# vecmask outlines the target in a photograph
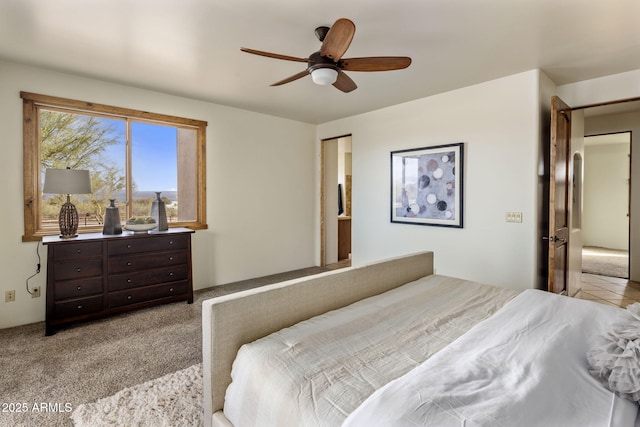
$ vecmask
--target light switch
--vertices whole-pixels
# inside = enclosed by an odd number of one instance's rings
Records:
[[[517,223],[522,223],[523,221],[523,216],[522,212],[507,212],[506,215],[506,222]]]

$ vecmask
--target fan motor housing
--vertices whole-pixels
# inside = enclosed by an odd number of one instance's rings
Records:
[[[327,57],[321,55],[319,51],[318,51],[311,54],[308,59],[308,65],[307,70],[310,72],[317,69],[322,68],[331,68],[339,70],[338,63]]]

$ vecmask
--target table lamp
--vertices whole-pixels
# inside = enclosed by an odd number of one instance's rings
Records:
[[[69,168],[65,169],[46,169],[45,174],[45,180],[43,189],[43,193],[54,194],[67,194],[67,201],[61,208],[59,216],[60,237],[64,239],[77,237],[77,231],[79,220],[76,208],[70,201],[70,194],[84,194],[91,193],[91,186],[89,170],[75,170]]]

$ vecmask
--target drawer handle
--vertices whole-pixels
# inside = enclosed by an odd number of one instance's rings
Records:
[[[131,300],[132,298],[131,294],[130,296],[129,294],[127,297],[127,300]]]
[[[173,272],[169,272],[169,275],[170,277],[174,275],[174,273]]]
[[[174,288],[171,288],[169,289],[171,293],[172,292],[174,291]]]
[[[77,268],[76,270],[79,274],[82,270],[81,268]]]
[[[78,305],[77,308],[79,310],[83,309],[83,306],[82,305]]]
[[[81,253],[81,249],[76,249],[76,253],[79,254]]]
[[[80,291],[82,288],[82,286],[77,286],[77,290]]]
[[[133,264],[131,262],[127,262],[127,266],[131,266]]]
[[[127,283],[132,283],[132,280],[131,279],[127,279]]]
[[[127,244],[127,249],[131,249],[132,245],[131,247],[131,244]]]
[[[173,245],[174,243],[171,239],[169,242],[169,245]]]
[[[174,259],[171,255],[169,258],[170,262],[171,261]]]

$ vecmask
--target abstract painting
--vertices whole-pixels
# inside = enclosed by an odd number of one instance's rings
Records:
[[[391,152],[391,222],[462,228],[463,224],[463,178],[464,146],[463,142],[453,144],[394,151]]]

